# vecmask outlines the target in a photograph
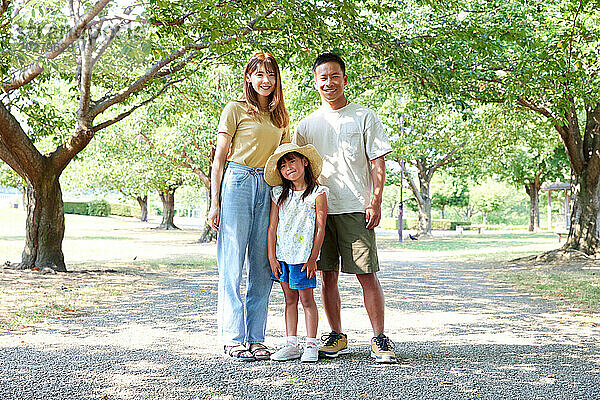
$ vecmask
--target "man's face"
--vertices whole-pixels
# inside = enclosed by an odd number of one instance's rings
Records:
[[[343,101],[345,104],[344,89],[347,83],[347,76],[343,73],[340,65],[336,62],[331,61],[320,65],[316,68],[313,77],[313,82],[321,97],[325,101],[330,104],[338,103]]]

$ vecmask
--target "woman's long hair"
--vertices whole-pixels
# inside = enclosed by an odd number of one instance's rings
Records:
[[[291,181],[282,177],[280,169],[282,161],[291,161],[295,155],[302,160],[306,159],[308,162],[304,169],[304,179],[307,185],[307,187],[301,196],[302,201],[303,200],[312,193],[317,185],[317,180],[314,176],[309,160],[303,155],[297,152],[289,152],[280,158],[277,163],[277,170],[282,179],[282,186],[283,190],[276,203],[280,206],[286,201],[293,189],[293,185]]]
[[[279,128],[286,128],[289,124],[289,116],[284,103],[280,71],[277,63],[272,55],[264,52],[260,52],[253,55],[247,63],[244,74],[244,93],[249,115],[254,118],[257,117],[260,111],[269,111],[271,122]],[[275,88],[272,93],[268,96],[268,110],[261,110],[258,98],[258,94],[247,79],[257,69],[259,65],[263,65],[267,72],[275,73],[276,80],[275,84]]]

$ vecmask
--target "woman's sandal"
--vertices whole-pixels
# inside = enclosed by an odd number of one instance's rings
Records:
[[[229,358],[236,361],[254,361],[257,359],[250,350],[245,346],[241,344],[237,345],[229,345],[231,346],[224,345],[224,351],[225,357]]]
[[[269,360],[271,355],[271,353],[267,347],[261,343],[251,343],[248,350],[249,350],[256,360]]]

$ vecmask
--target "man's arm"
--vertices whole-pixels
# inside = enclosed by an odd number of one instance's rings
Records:
[[[381,208],[384,184],[385,180],[385,163],[384,156],[381,156],[370,161],[371,167],[371,173],[373,184],[373,191],[370,203],[365,210],[366,218],[366,229],[373,229],[379,225],[381,218]]]

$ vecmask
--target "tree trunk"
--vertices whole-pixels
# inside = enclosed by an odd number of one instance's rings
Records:
[[[199,239],[198,240],[199,243],[209,243],[214,240],[216,240],[217,233],[216,235],[216,233],[208,223],[209,222],[206,222]]]
[[[206,218],[206,221],[200,237],[198,240],[199,243],[209,243],[217,238],[217,232],[214,231]],[[209,210],[211,202],[211,198],[210,181],[205,185],[207,192],[207,199],[206,210]],[[211,154],[212,157],[214,157],[214,150]]]
[[[62,248],[62,241],[64,236],[65,226],[62,196],[58,175],[51,173],[42,177],[36,186],[28,185],[26,192],[27,198],[26,241],[19,268],[24,269],[36,267],[41,269],[47,267],[60,272],[66,272],[66,268]]]
[[[417,165],[419,182],[418,188],[413,178],[409,173],[405,173],[410,188],[417,202],[418,210],[418,223],[416,237],[431,236],[431,209],[430,186],[431,180],[433,173],[430,169],[426,168],[422,162],[417,161]]]
[[[417,237],[427,236],[431,236],[431,209],[430,186],[430,182],[420,176],[420,194],[422,201],[417,202],[418,206],[418,220]]]
[[[174,230],[180,229],[174,224],[175,207],[174,209],[175,202],[174,197],[175,191],[177,187],[170,187],[159,191],[159,195],[161,199],[163,206],[163,218],[161,224],[155,229]]]
[[[531,182],[525,185],[526,192],[529,196],[530,200],[529,205],[530,213],[530,217],[528,230],[531,232],[537,232],[539,229],[539,193],[540,187],[535,182]]]
[[[148,205],[147,201],[148,197],[147,195],[143,196],[137,196],[136,199],[140,207],[140,221],[145,222],[149,221],[148,220]]]
[[[569,237],[563,248],[565,250],[577,250],[589,255],[595,255],[600,249],[600,188],[598,184],[598,175],[597,171],[590,172],[586,167],[580,176],[575,176],[573,180],[573,193],[574,203],[571,215],[571,223]]]

